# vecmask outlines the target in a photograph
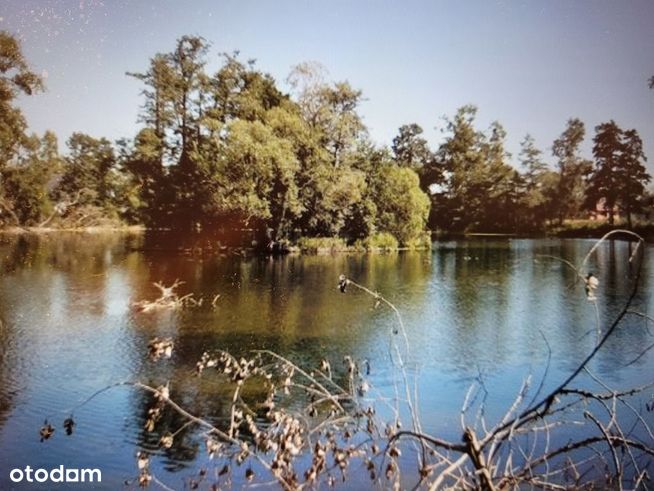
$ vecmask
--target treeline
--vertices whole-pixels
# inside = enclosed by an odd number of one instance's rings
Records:
[[[26,135],[26,121],[14,102],[20,92],[30,94],[42,89],[42,82],[29,68],[14,37],[0,32],[0,220],[4,225],[73,227],[117,223],[138,223],[153,227],[218,230],[237,235],[247,232],[265,241],[296,240],[300,237],[341,237],[348,241],[390,235],[409,247],[424,240],[426,230],[520,232],[540,230],[548,223],[585,215],[601,201],[611,219],[615,210],[629,217],[643,209],[646,195],[644,184],[649,181],[641,141],[635,130],[622,130],[612,121],[596,127],[593,163],[579,155],[585,131],[582,121],[572,119],[552,147],[558,169],[549,169],[531,137],[526,135],[515,167],[505,149],[506,131],[496,122],[485,133],[475,126],[476,107],[466,106],[445,122],[445,139],[438,149],[431,149],[417,124],[402,126],[389,149],[371,143],[359,111],[363,94],[345,82],[330,82],[319,65],[306,63],[296,66],[287,79],[292,94],[284,93],[273,78],[257,69],[253,61],[241,61],[237,54],[223,54],[221,67],[213,74],[206,69],[209,45],[201,37],[183,36],[171,52],[155,55],[144,72],[126,74],[143,82],[141,128],[133,138],[114,142],[76,132],[68,139],[66,152],[59,154],[56,136],[49,132],[41,137]]]

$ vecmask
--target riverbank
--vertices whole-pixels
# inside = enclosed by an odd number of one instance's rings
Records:
[[[217,233],[190,232],[182,233],[175,230],[149,229],[142,225],[76,227],[72,228],[44,227],[9,227],[0,229],[0,235],[9,236],[55,236],[59,234],[99,235],[114,234],[123,234],[141,236],[148,239],[137,248],[156,250],[179,250],[196,255],[203,255],[215,253],[243,255],[329,255],[370,253],[383,254],[411,251],[431,251],[433,242],[448,240],[504,239],[579,238],[600,238],[612,230],[627,229],[626,224],[613,224],[577,220],[564,222],[563,226],[553,226],[539,233],[495,233],[489,232],[445,233],[441,232],[427,233],[408,244],[401,245],[391,234],[378,234],[350,243],[343,238],[333,237],[303,237],[291,242],[277,242],[269,244],[259,244],[255,242],[245,244],[240,239],[241,244],[226,240]],[[654,224],[636,224],[631,230],[643,237],[650,243],[654,243]]]
[[[626,224],[621,223],[612,225],[605,222],[599,222],[587,220],[566,221],[562,226],[554,226],[548,231],[546,235],[560,238],[600,238],[613,230],[629,230],[638,234],[644,238],[647,242],[654,242],[654,224],[650,223],[638,223],[629,228]]]
[[[654,224],[646,223],[637,224],[631,227],[621,223],[611,225],[605,222],[599,222],[587,220],[569,220],[560,225],[556,225],[548,226],[545,230],[539,231],[508,233],[482,232],[483,231],[453,233],[449,232],[434,232],[432,236],[434,240],[468,239],[501,238],[536,239],[547,238],[591,238],[598,239],[610,232],[614,230],[628,230],[636,233],[643,237],[647,242],[654,242]]]
[[[124,233],[145,233],[147,229],[141,225],[126,225],[124,226],[101,226],[79,227],[64,228],[54,227],[19,227],[13,226],[4,228],[0,228],[0,234],[11,235],[31,234],[35,235],[52,234],[64,232],[69,233],[77,233],[98,234],[119,232]]]

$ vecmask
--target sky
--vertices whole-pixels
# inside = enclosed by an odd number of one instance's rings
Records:
[[[612,119],[624,129],[635,128],[643,138],[650,171],[654,173],[654,92],[646,83],[654,73],[654,2],[650,0],[446,1],[406,1],[212,0],[0,0],[0,28],[17,36],[33,70],[45,77],[46,93],[18,99],[32,131],[54,130],[62,144],[74,130],[113,140],[137,133],[142,84],[124,73],[145,71],[153,54],[172,51],[178,38],[186,34],[204,36],[211,44],[209,72],[220,66],[219,53],[239,50],[243,59],[256,58],[258,68],[273,75],[283,90],[290,90],[284,81],[295,64],[314,60],[326,66],[332,80],[347,80],[366,97],[360,109],[373,142],[388,146],[402,124],[419,123],[433,148],[443,139],[444,116],[452,116],[458,107],[468,103],[478,106],[478,128],[485,129],[496,119],[508,130],[507,147],[516,163],[520,140],[529,132],[552,165],[551,142],[561,134],[569,117],[578,117],[587,125],[583,154],[590,159],[594,126]]]

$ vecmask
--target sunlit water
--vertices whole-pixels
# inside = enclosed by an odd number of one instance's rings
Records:
[[[73,436],[67,437],[60,425],[72,408],[97,390],[120,381],[137,380],[156,386],[170,379],[172,398],[194,413],[218,421],[229,406],[224,387],[210,378],[193,377],[193,369],[204,350],[221,349],[243,356],[256,349],[271,349],[303,366],[316,367],[323,356],[339,367],[345,354],[370,361],[372,385],[389,391],[393,368],[388,356],[389,341],[396,319],[390,308],[375,308],[373,298],[353,289],[343,294],[335,287],[341,273],[380,293],[396,305],[404,318],[411,350],[407,364],[419,380],[418,398],[423,431],[459,441],[459,411],[469,384],[481,379],[488,391],[487,417],[491,422],[507,409],[524,379],[530,375],[537,386],[550,361],[545,386],[554,387],[591,350],[596,339],[596,312],[572,270],[556,257],[578,265],[595,242],[586,240],[487,240],[436,242],[432,252],[379,255],[292,256],[273,258],[214,252],[191,247],[176,247],[170,239],[114,235],[59,234],[0,238],[0,489],[52,489],[11,483],[9,473],[12,468],[45,467],[101,468],[103,483],[97,489],[120,489],[137,475],[135,453],[141,448],[154,452],[153,472],[171,488],[182,489],[199,468],[211,465],[193,429],[184,433],[170,450],[157,450],[158,436],[167,429],[176,430],[184,421],[171,415],[163,420],[153,436],[142,429],[151,398],[125,386],[106,391],[73,413],[77,424]],[[591,371],[614,389],[653,381],[654,354],[637,357],[654,339],[645,319],[631,315],[590,365]],[[602,326],[611,321],[631,291],[635,269],[629,263],[630,245],[617,240],[603,244],[588,265],[600,280],[597,312]],[[158,296],[153,281],[171,284],[176,278],[184,282],[179,291],[204,298],[203,307],[176,312],[137,313],[131,304]],[[654,250],[648,246],[633,309],[647,313],[653,304]],[[171,360],[154,362],[147,358],[147,342],[155,336],[172,336],[176,347]],[[41,444],[37,432],[46,417],[57,427],[53,438]],[[219,293],[215,310],[209,303]]]

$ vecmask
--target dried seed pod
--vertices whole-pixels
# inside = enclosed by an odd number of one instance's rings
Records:
[[[149,486],[150,483],[152,479],[152,475],[144,469],[140,474],[138,480],[139,486],[144,488]]]
[[[144,452],[140,452],[140,451],[136,453],[137,459],[137,465],[138,469],[142,471],[148,468],[149,466],[149,456]]]
[[[168,449],[172,447],[174,439],[173,435],[169,432],[168,432],[161,437],[159,442],[162,447]]]
[[[207,452],[210,458],[213,458],[216,453],[219,453],[221,447],[221,443],[217,441],[212,438],[207,438],[206,443],[205,441]]]
[[[387,479],[391,479],[396,469],[395,463],[392,461],[387,465],[386,470],[386,477]]]

